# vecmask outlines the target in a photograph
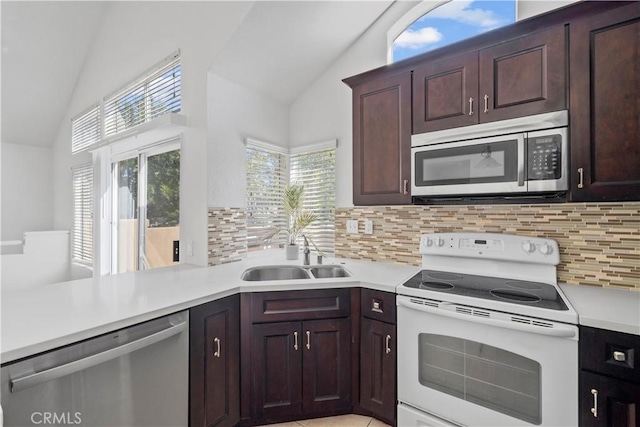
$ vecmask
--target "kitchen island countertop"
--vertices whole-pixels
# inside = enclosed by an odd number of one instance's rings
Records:
[[[186,264],[143,271],[28,287],[16,290],[2,289],[1,316],[2,341],[0,359],[3,364],[69,344],[189,308],[237,293],[351,287],[360,286],[395,293],[395,287],[418,272],[420,267],[386,263],[333,258],[325,259],[324,264],[339,264],[346,268],[353,276],[342,278],[259,281],[241,281],[242,272],[247,268],[264,265],[302,265],[302,260],[286,261],[283,250],[269,250],[251,254],[241,261],[210,267],[199,267]]]

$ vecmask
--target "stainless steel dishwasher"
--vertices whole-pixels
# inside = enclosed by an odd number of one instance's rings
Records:
[[[63,425],[128,427],[133,426],[187,426],[188,420],[188,310],[136,325],[1,366],[1,403],[4,415],[4,426]]]

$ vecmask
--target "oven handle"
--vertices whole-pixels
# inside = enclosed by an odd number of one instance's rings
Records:
[[[439,308],[413,303],[404,299],[400,295],[397,298],[397,304],[404,307],[415,310],[466,321],[471,321],[497,327],[539,334],[564,338],[571,338],[576,335],[576,331],[571,328],[556,327],[554,323],[554,328],[549,328],[538,326],[533,326],[526,324],[471,315],[458,313],[454,311],[456,306],[450,303],[442,302]]]

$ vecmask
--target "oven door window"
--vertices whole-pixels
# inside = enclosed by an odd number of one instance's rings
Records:
[[[416,151],[415,156],[415,185],[421,187],[444,185],[451,185],[500,182],[517,182],[518,150],[518,139],[504,141],[480,143],[453,147],[441,146],[434,146],[424,151]]]
[[[541,424],[541,365],[535,361],[499,348],[473,341],[440,335],[421,333],[419,337],[419,381],[422,385],[502,413],[537,425]]]

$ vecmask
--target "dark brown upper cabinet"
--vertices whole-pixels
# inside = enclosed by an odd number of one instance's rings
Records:
[[[571,187],[570,196],[572,201],[619,201],[640,200],[640,1],[613,10],[578,20],[571,25],[570,50],[570,95],[571,151]]]
[[[409,204],[411,200],[410,191],[411,106],[411,72],[404,72],[369,81],[353,87],[353,205]]]
[[[420,133],[500,120],[566,109],[566,57],[565,26],[558,25],[551,28],[479,50],[428,62],[416,68],[413,73],[413,133]]]

